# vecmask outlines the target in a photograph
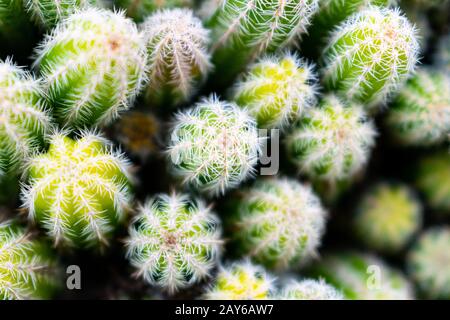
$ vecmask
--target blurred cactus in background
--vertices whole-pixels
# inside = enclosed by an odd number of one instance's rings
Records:
[[[187,101],[196,91],[205,78],[211,66],[209,54],[206,49],[209,43],[209,33],[202,25],[201,21],[193,15],[193,11],[186,9],[173,9],[158,12],[148,17],[141,26],[143,32],[148,53],[149,64],[148,71],[149,84],[146,89],[145,95],[149,104],[166,108]]]
[[[27,233],[13,221],[8,221],[4,222],[0,222],[0,300],[48,299],[52,297],[57,286],[57,269],[56,262],[49,249],[44,242],[34,239],[31,234]]]
[[[252,116],[256,118],[259,127],[266,128],[284,128],[291,124],[302,116],[305,109],[312,108],[316,102],[317,85],[316,84],[316,76],[312,66],[299,59],[296,54],[287,53],[279,56],[275,56],[265,57],[250,67],[248,72],[244,75],[243,79],[236,84],[232,95],[237,104],[244,108],[247,108]]]
[[[353,15],[335,29],[323,54],[323,75],[328,88],[335,90],[347,99],[362,103],[370,110],[385,102],[412,73],[418,60],[419,46],[414,26],[402,14],[399,9],[371,7]]]
[[[138,269],[136,274],[143,277],[148,283],[157,285],[172,294],[180,289],[188,287],[211,276],[211,270],[217,264],[221,245],[219,220],[202,201],[190,198],[186,195],[167,195],[163,194],[148,200],[140,210],[130,229],[130,236],[127,242],[127,254],[132,265]]]
[[[100,136],[95,134],[86,132],[81,134],[76,141],[61,133],[54,134],[50,139],[50,146],[47,153],[38,155],[31,159],[28,172],[29,176],[29,184],[22,189],[23,206],[27,209],[30,218],[40,223],[57,245],[65,244],[79,247],[105,245],[117,225],[122,221],[130,203],[130,185],[129,164],[122,154],[112,151],[112,146]]]
[[[233,104],[219,100],[214,96],[198,103],[195,107],[184,112],[178,113],[175,120],[168,152],[173,165],[175,174],[182,179],[183,184],[187,184],[198,190],[206,192],[212,195],[219,195],[231,188],[235,187],[254,174],[258,154],[260,146],[255,120],[249,116],[247,112]]]
[[[36,52],[37,59],[36,64],[45,83],[48,95],[56,117],[60,124],[69,128],[84,128],[102,124],[107,124],[117,117],[120,112],[129,108],[144,82],[146,70],[145,66],[147,57],[143,38],[132,21],[125,18],[122,13],[115,13],[106,10],[89,8],[75,13],[63,20],[41,44]]]
[[[141,22],[148,16],[154,12],[159,10],[164,9],[179,7],[193,7],[194,0],[115,0],[116,5],[121,8],[126,9],[126,14],[137,22]]]
[[[42,147],[44,135],[51,127],[51,119],[47,111],[40,81],[33,78],[30,73],[21,68],[14,65],[10,59],[4,61],[0,61],[0,181],[7,175],[15,175],[19,173],[28,157]]]
[[[359,171],[363,169],[369,158],[371,150],[375,142],[376,131],[372,122],[366,119],[365,113],[359,105],[349,105],[334,95],[325,95],[318,108],[313,108],[306,111],[304,116],[287,137],[287,149],[291,160],[303,174],[314,180],[325,180],[332,183],[350,178]]]
[[[404,275],[400,272],[387,265],[377,257],[365,254],[349,252],[340,253],[325,255],[320,263],[314,267],[314,274],[323,278],[337,289],[341,291],[346,299],[357,300],[405,300],[414,299],[411,285]]]
[[[422,220],[422,208],[415,195],[407,186],[400,184],[394,184],[380,183],[372,188],[365,194],[357,205],[356,214],[354,218],[354,230],[358,238],[367,248],[390,254],[396,253],[403,249],[408,243],[421,226]]]
[[[422,234],[408,255],[407,261],[409,273],[417,284],[421,292],[425,297],[433,299],[450,299],[450,270],[448,266],[450,265],[450,228],[446,226],[429,229]]]
[[[281,292],[278,297],[279,299],[284,300],[342,300],[344,299],[342,294],[332,286],[324,282],[323,280],[319,281],[311,279],[307,279],[299,281],[291,280],[287,285],[282,288]]]
[[[257,262],[269,268],[284,270],[290,267],[297,268],[302,264],[316,256],[321,237],[324,230],[326,213],[319,200],[309,187],[304,186],[296,181],[285,178],[257,180],[253,187],[238,192],[228,215],[230,233],[229,237],[234,240],[239,252],[243,255],[251,257]]]
[[[444,151],[423,157],[419,162],[416,168],[416,178],[415,183],[417,187],[423,194],[428,205],[442,215],[450,216],[450,154],[448,151]]]
[[[204,296],[205,299],[212,300],[265,300],[270,298],[274,290],[273,280],[261,266],[254,265],[247,261],[243,261],[241,262],[236,262],[230,265],[221,268],[216,278],[215,284],[208,290]]]

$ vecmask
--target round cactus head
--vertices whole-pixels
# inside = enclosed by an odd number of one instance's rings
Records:
[[[142,277],[151,284],[158,285],[170,293],[197,283],[211,275],[211,271],[217,262],[221,246],[219,220],[202,201],[190,198],[186,195],[178,194],[167,195],[163,194],[148,200],[140,210],[130,229],[130,235],[127,241],[127,253],[132,265],[138,269],[137,275]]]
[[[344,298],[342,294],[332,286],[326,283],[322,280],[305,279],[301,281],[291,280],[287,285],[282,288],[281,292],[277,298],[281,300],[343,300]]]
[[[237,246],[242,253],[251,257],[256,261],[270,268],[280,269],[295,268],[316,255],[316,251],[319,246],[325,223],[325,212],[320,203],[319,199],[312,193],[311,189],[293,180],[285,179],[264,179],[258,180],[253,187],[238,193],[233,206],[235,213],[229,220],[230,228],[233,232],[229,236],[235,241]]]
[[[407,265],[409,273],[414,280],[423,295],[432,299],[450,299],[450,252],[449,248],[450,244],[450,227],[444,226],[442,227],[437,227],[428,230],[421,235],[418,240],[409,253],[407,260]]]
[[[260,141],[254,119],[250,117],[246,111],[241,109],[234,104],[222,101],[214,97],[204,100],[188,111],[179,113],[176,118],[168,152],[174,166],[175,174],[182,178],[184,183],[213,195],[224,193],[227,189],[235,187],[253,174],[260,146]]]
[[[416,146],[427,146],[439,144],[445,141],[450,133],[450,89],[450,74],[437,70],[424,68],[419,71],[402,89],[390,108],[386,121],[386,125],[390,130],[395,139],[401,144]]]
[[[273,280],[270,278],[262,267],[254,265],[247,261],[242,262],[237,262],[228,266],[221,268],[216,278],[216,283],[208,290],[204,296],[205,299],[212,300],[262,300],[269,299],[272,291],[273,291]]]
[[[116,3],[120,8],[126,9],[126,14],[133,19],[138,22],[143,21],[146,17],[150,15],[154,12],[159,10],[180,7],[193,7],[195,0],[117,0]]]
[[[25,233],[18,225],[11,221],[0,222],[0,300],[12,300],[47,299],[51,297],[57,286],[56,276],[57,270],[55,261],[49,249],[44,243],[32,238],[30,234]]]
[[[9,59],[5,61],[0,61],[0,180],[3,175],[11,173],[16,173],[26,158],[36,151],[42,141],[44,133],[51,127],[50,118],[46,110],[44,99],[39,81],[33,79],[29,73],[20,68],[15,66]]]
[[[416,172],[416,185],[419,190],[424,196],[427,204],[434,210],[441,214],[450,216],[450,155],[448,150],[427,156],[420,160]]]
[[[149,104],[160,106],[175,105],[187,101],[195,92],[198,86],[205,78],[211,66],[209,53],[207,51],[207,46],[209,42],[209,33],[202,25],[201,21],[193,15],[193,11],[186,9],[161,10],[147,18],[141,26],[143,31],[149,57],[149,67],[148,76],[150,81],[145,93]]]
[[[50,137],[50,146],[47,153],[36,156],[29,161],[29,185],[22,190],[24,207],[28,209],[30,217],[40,223],[57,244],[62,243],[78,246],[93,246],[100,243],[107,244],[108,239],[114,228],[123,218],[130,201],[129,186],[128,163],[121,154],[112,152],[110,146],[106,140],[95,134],[89,133],[82,133],[77,141],[73,140],[61,133]]]
[[[365,195],[357,206],[357,211],[354,220],[354,229],[358,238],[369,248],[388,253],[395,253],[403,249],[408,243],[421,225],[422,219],[422,209],[420,204],[414,194],[407,186],[390,184],[379,184],[374,187]]]
[[[313,108],[307,111],[305,115],[287,137],[287,149],[292,161],[302,173],[315,180],[324,180],[332,182],[350,178],[364,167],[368,160],[371,149],[374,144],[376,133],[372,122],[367,120],[365,114],[359,105],[348,105],[334,95],[329,95],[324,97],[318,108]]]
[[[89,8],[75,13],[63,20],[41,44],[36,53],[37,57],[37,65],[46,85],[48,95],[54,109],[54,113],[60,124],[70,128],[85,128],[107,123],[118,116],[120,111],[128,109],[139,91],[145,79],[147,55],[143,38],[132,21],[125,18],[122,12],[113,12],[105,10]]]
[[[385,102],[390,96],[409,76],[413,71],[418,59],[419,46],[414,26],[406,19],[398,9],[381,8],[374,6],[353,15],[339,26],[333,33],[323,54],[323,74],[328,87],[337,91],[347,99],[363,103],[368,107],[373,107]]]
[[[298,119],[306,108],[314,106],[316,98],[316,76],[312,67],[301,60],[294,54],[287,53],[280,56],[265,57],[251,67],[248,72],[244,77],[236,86],[233,93],[233,98],[240,106],[248,109],[252,116],[256,118],[259,127],[268,128],[282,128]]]
[[[414,298],[411,284],[401,272],[387,265],[381,260],[375,256],[353,252],[345,252],[325,255],[320,263],[314,267],[313,272],[316,276],[322,277],[326,281],[342,292],[346,299],[355,300],[409,300]]]

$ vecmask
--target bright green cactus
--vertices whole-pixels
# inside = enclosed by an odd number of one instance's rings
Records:
[[[429,155],[421,159],[417,167],[415,183],[418,189],[423,194],[428,205],[433,209],[445,215],[450,215],[450,153],[445,151],[438,153]]]
[[[23,165],[25,160],[36,151],[43,141],[44,134],[48,131],[51,126],[51,120],[47,112],[40,82],[32,77],[27,71],[14,65],[9,59],[4,62],[0,60],[0,180],[4,175],[11,174],[16,174]]]
[[[427,146],[439,144],[446,140],[450,132],[450,89],[450,75],[433,69],[421,69],[417,73],[406,85],[400,92],[390,108],[389,113],[386,120],[386,124],[398,142],[405,145],[420,146]]]
[[[51,297],[57,286],[56,273],[57,275],[57,269],[55,260],[45,243],[32,238],[31,234],[26,233],[18,225],[11,221],[0,223],[0,300],[14,300],[47,299]]]
[[[80,9],[87,8],[91,6],[102,6],[102,0],[23,0],[26,9],[31,16],[38,24],[46,29],[53,28],[56,24],[76,11]]]
[[[141,26],[144,36],[149,56],[148,67],[149,84],[145,93],[147,101],[150,105],[169,107],[186,101],[195,94],[198,87],[205,79],[211,67],[210,58],[207,48],[209,41],[209,33],[202,25],[201,21],[193,15],[193,11],[186,9],[171,9],[157,12],[146,19]]]
[[[450,34],[441,39],[439,43],[435,58],[437,67],[446,70],[450,75]]]
[[[138,22],[142,21],[148,16],[154,12],[163,9],[173,8],[180,7],[192,7],[195,0],[115,0],[116,4],[121,8],[126,9],[126,14],[133,19]]]
[[[376,133],[373,123],[367,119],[360,105],[348,105],[334,95],[327,95],[323,99],[318,108],[313,108],[307,111],[301,120],[287,137],[287,147],[291,160],[300,170],[304,174],[314,180],[328,181],[332,183],[350,178],[365,166],[369,158],[370,151],[374,144]]]
[[[183,183],[211,195],[219,195],[230,189],[235,187],[254,174],[254,167],[257,163],[257,159],[261,144],[261,140],[258,136],[255,120],[245,111],[234,104],[222,101],[213,96],[200,102],[193,108],[178,114],[174,122],[168,153],[171,159],[175,175],[181,178]]]
[[[313,268],[313,274],[317,276],[323,277],[325,281],[341,291],[346,299],[355,300],[405,300],[414,299],[412,288],[411,284],[401,272],[385,264],[386,263],[374,256],[352,252],[325,255],[320,263]]]
[[[312,67],[301,60],[294,54],[287,53],[280,56],[267,57],[262,59],[251,67],[242,80],[237,83],[233,92],[233,99],[242,107],[247,108],[252,116],[256,118],[259,127],[266,128],[281,128],[285,127],[301,117],[305,109],[309,108],[315,105],[317,88],[316,83],[316,76]]]
[[[130,235],[127,241],[127,254],[132,265],[138,269],[137,274],[151,284],[157,285],[172,294],[180,289],[185,288],[211,276],[212,269],[217,263],[221,245],[219,220],[202,201],[190,198],[186,195],[175,194],[169,195],[162,194],[148,200],[134,220],[133,224],[130,228]]]
[[[326,283],[322,280],[319,281],[311,279],[307,279],[299,281],[293,280],[283,287],[279,295],[276,297],[281,300],[343,300],[344,298],[342,294],[332,286]]]
[[[428,230],[421,235],[418,240],[409,253],[407,260],[407,264],[409,273],[414,280],[423,295],[432,299],[450,299],[450,245],[450,227],[446,226],[432,228]]]
[[[107,123],[116,118],[120,111],[128,109],[139,91],[145,79],[147,55],[143,38],[132,21],[124,17],[122,13],[115,13],[101,9],[89,8],[72,14],[60,24],[46,39],[37,50],[37,59],[36,63],[47,87],[48,95],[54,109],[54,113],[60,124],[72,128],[84,128]]]
[[[356,213],[353,223],[356,234],[359,240],[368,248],[377,250],[381,252],[394,253],[398,252],[405,247],[420,227],[422,220],[422,210],[421,206],[413,192],[406,185],[399,185],[382,183],[375,186],[368,192],[363,197],[357,206]]]
[[[240,191],[234,201],[229,220],[229,227],[232,232],[229,235],[243,255],[252,257],[255,261],[269,268],[281,269],[297,268],[311,258],[316,256],[318,247],[324,230],[326,213],[316,195],[307,187],[293,180],[285,179],[259,179],[251,188]]]
[[[83,247],[108,244],[108,239],[114,229],[123,219],[126,211],[130,204],[130,177],[128,173],[129,162],[120,154],[113,152],[110,144],[99,135],[85,132],[75,141],[61,133],[54,134],[50,139],[50,146],[47,153],[35,156],[29,163],[29,184],[22,189],[23,206],[28,209],[30,218],[39,222],[53,239],[56,245],[63,244]]]
[[[318,0],[293,0],[289,1],[269,0],[227,0],[222,3],[208,21],[207,26],[211,29],[214,42],[213,51],[213,62],[216,67],[214,80],[220,84],[226,84],[230,81],[249,63],[265,52],[273,52],[295,43],[301,34],[305,32],[310,23],[310,18],[316,11],[318,7]]]
[[[216,278],[215,284],[205,293],[204,298],[208,300],[265,300],[270,298],[274,290],[273,285],[273,281],[271,278],[261,266],[254,265],[247,261],[236,262],[228,266],[221,268]]]
[[[323,54],[323,70],[324,80],[329,88],[337,91],[346,99],[362,103],[370,109],[386,101],[413,72],[418,59],[419,46],[414,26],[406,19],[398,9],[371,7],[352,16],[340,25],[333,33]]]

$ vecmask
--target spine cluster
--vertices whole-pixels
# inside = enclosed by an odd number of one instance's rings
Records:
[[[137,268],[137,275],[142,277],[151,284],[158,285],[171,294],[181,289],[194,284],[210,276],[212,268],[216,265],[221,245],[219,220],[203,202],[181,194],[174,194],[170,195],[162,194],[148,200],[139,212],[130,228],[130,236],[127,242],[127,254],[133,266]]]
[[[80,247],[106,244],[114,229],[123,219],[126,211],[130,204],[130,188],[129,163],[121,154],[114,152],[108,142],[100,136],[90,133],[82,133],[77,140],[73,140],[62,133],[56,133],[50,139],[50,146],[48,152],[38,155],[31,159],[28,170],[29,178],[29,184],[22,190],[23,206],[28,209],[30,218],[40,223],[47,232],[54,240],[55,244],[66,244]]]

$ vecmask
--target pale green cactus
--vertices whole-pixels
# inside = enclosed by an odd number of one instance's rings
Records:
[[[148,52],[148,72],[149,84],[146,89],[145,94],[148,104],[165,108],[185,102],[195,94],[199,86],[205,79],[211,67],[210,58],[207,48],[209,41],[209,32],[202,25],[201,21],[188,9],[172,9],[157,12],[146,19],[141,26]]]
[[[356,214],[353,222],[354,230],[358,238],[367,248],[391,254],[396,253],[403,249],[409,242],[421,226],[422,220],[422,207],[412,190],[407,186],[399,184],[394,184],[380,183],[369,190],[357,205]]]
[[[9,59],[5,61],[0,61],[0,181],[3,176],[10,174],[14,175],[22,168],[26,159],[32,154],[38,150],[43,141],[43,136],[51,127],[51,120],[46,107],[40,82],[32,77],[27,71],[14,65]]]
[[[353,15],[337,27],[331,36],[328,44],[323,53],[323,76],[328,88],[335,90],[347,99],[362,103],[369,109],[373,108],[386,102],[395,91],[404,83],[414,70],[418,59],[419,47],[415,28],[398,9],[371,7]]]
[[[15,223],[10,221],[0,223],[0,300],[14,300],[47,299],[51,298],[57,286],[57,270],[56,261],[45,243],[37,239],[33,239],[31,234],[27,233]]]
[[[435,227],[424,232],[419,238],[409,253],[407,259],[407,265],[410,275],[413,279],[424,296],[433,299],[450,299],[450,252],[449,248],[450,244],[450,228],[447,226]]]
[[[313,108],[306,111],[304,116],[288,136],[286,141],[288,152],[292,161],[302,173],[314,180],[328,181],[332,183],[350,178],[355,174],[363,169],[366,164],[375,141],[376,131],[372,122],[366,119],[365,113],[359,105],[347,104],[334,95],[326,95],[317,108]]]
[[[310,188],[288,178],[276,179],[259,179],[251,188],[238,192],[229,213],[230,217],[228,223],[231,231],[229,235],[242,254],[250,257],[258,263],[272,269],[284,270],[288,268],[297,268],[315,256],[324,230],[326,213],[321,204],[319,199]]]
[[[417,187],[425,197],[426,203],[440,214],[450,216],[450,155],[447,150],[435,154],[431,154],[425,157],[420,160],[415,174],[416,176],[415,183]]]
[[[204,294],[204,299],[211,300],[265,300],[270,298],[274,291],[273,280],[262,267],[252,264],[246,260],[241,262],[236,262],[225,267],[221,267],[217,276],[215,284]]]
[[[70,128],[85,128],[108,123],[117,117],[120,112],[129,108],[140,89],[145,79],[147,55],[143,38],[132,21],[125,18],[122,12],[113,12],[101,9],[90,8],[78,11],[62,21],[52,33],[47,37],[36,51],[37,59],[35,63],[46,85],[49,99],[54,109],[54,113],[60,124]]]
[[[202,280],[211,276],[211,272],[218,262],[221,245],[221,236],[219,220],[209,207],[200,200],[192,199],[188,195],[174,194],[170,195],[162,194],[150,199],[140,209],[129,231],[130,235],[127,241],[127,255],[132,264],[137,270],[137,275],[142,277],[151,284],[156,285],[172,294],[180,289],[188,287]]]
[[[414,299],[412,285],[401,272],[389,266],[377,257],[371,255],[352,252],[337,253],[325,255],[320,263],[314,267],[312,273],[317,276],[323,277],[325,281],[341,291],[346,299],[353,300],[407,300]]]
[[[212,30],[213,44],[213,62],[216,67],[214,80],[220,84],[226,84],[230,81],[249,63],[265,52],[273,52],[295,43],[306,30],[310,23],[311,16],[318,10],[318,0],[293,0],[289,1],[269,0],[227,0],[222,3],[206,24]]]
[[[240,109],[237,105],[219,100],[214,96],[200,102],[194,107],[177,115],[173,127],[168,153],[172,163],[175,175],[182,179],[183,184],[191,186],[196,189],[212,195],[222,194],[229,189],[236,187],[254,174],[261,143],[257,130],[255,120],[244,110]]]
[[[238,82],[233,91],[232,97],[242,108],[247,108],[252,116],[256,118],[259,127],[266,128],[283,128],[292,123],[301,117],[305,109],[315,106],[317,89],[316,80],[316,76],[312,66],[299,59],[295,54],[287,53],[277,56],[265,57],[251,67],[242,80]]]
[[[193,7],[194,0],[115,0],[116,5],[121,8],[126,9],[126,14],[133,19],[138,22],[143,21],[146,17],[159,10],[164,9],[180,7]]]
[[[326,283],[322,280],[305,279],[300,281],[292,280],[286,285],[282,288],[280,293],[276,297],[281,300],[343,300],[344,298],[341,292],[332,286]]]
[[[29,183],[22,191],[23,207],[27,209],[30,218],[38,222],[53,239],[56,245],[69,245],[79,247],[85,247],[107,244],[109,238],[117,225],[122,221],[130,203],[130,188],[129,163],[121,154],[112,151],[111,145],[99,135],[85,132],[75,141],[61,133],[54,134],[50,139],[50,146],[48,152],[36,156],[30,160],[28,173],[29,177]]]
[[[397,142],[405,145],[418,146],[427,146],[440,144],[445,141],[450,133],[450,92],[448,89],[450,86],[450,75],[438,70],[424,68],[418,71],[416,75],[412,78],[400,92],[391,106],[386,120],[386,124]]]
[[[91,6],[102,6],[102,0],[24,0],[24,5],[27,11],[36,22],[39,25],[46,29],[52,28],[59,22],[73,13],[80,9],[87,8]]]

